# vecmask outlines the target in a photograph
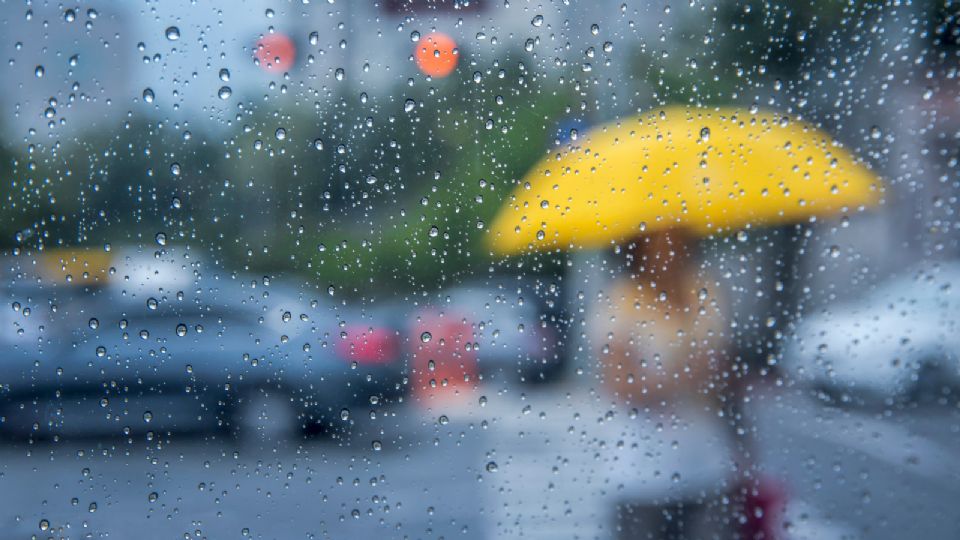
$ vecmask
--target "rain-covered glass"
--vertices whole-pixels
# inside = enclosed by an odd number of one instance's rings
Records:
[[[960,4],[952,0],[227,0],[27,1],[0,2],[0,187],[0,539],[210,538],[293,539],[351,538],[814,539],[960,537],[960,472],[960,274]]]

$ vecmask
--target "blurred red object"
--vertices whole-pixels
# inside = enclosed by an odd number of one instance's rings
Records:
[[[429,76],[439,78],[446,77],[454,71],[458,63],[459,53],[456,42],[448,35],[438,32],[433,32],[419,40],[415,49],[415,60],[420,71]]]
[[[269,34],[257,41],[254,54],[260,68],[266,71],[280,73],[287,71],[292,67],[296,58],[297,49],[295,43],[287,35],[276,33],[274,34]]]
[[[784,537],[779,533],[783,528],[783,517],[788,498],[786,487],[780,480],[767,476],[761,476],[758,480],[749,482],[747,486],[745,504],[746,520],[741,529],[742,538],[750,540],[777,540]]]
[[[338,355],[342,358],[364,364],[378,364],[387,363],[399,359],[399,338],[389,330],[380,328],[349,327],[344,330],[348,338],[337,342],[336,349]]]
[[[421,313],[420,322],[414,327],[414,335],[411,339],[412,347],[412,388],[414,395],[422,399],[440,398],[444,400],[452,400],[467,396],[472,389],[476,387],[478,370],[476,351],[472,343],[472,329],[470,324],[463,320],[449,316],[445,317],[436,312]]]

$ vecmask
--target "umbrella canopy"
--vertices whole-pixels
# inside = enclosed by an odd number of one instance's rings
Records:
[[[491,224],[489,239],[492,250],[505,255],[533,250],[576,249],[606,246],[641,233],[680,226],[703,236],[751,225],[777,225],[854,210],[879,202],[883,187],[881,181],[825,132],[781,114],[725,108],[670,107],[596,128],[564,148],[540,161],[525,177]]]

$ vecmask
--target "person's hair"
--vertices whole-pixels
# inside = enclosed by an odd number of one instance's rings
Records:
[[[632,278],[647,282],[655,282],[658,289],[674,289],[682,281],[688,279],[695,259],[695,240],[686,230],[675,228],[638,236],[627,243],[625,253],[627,269]]]

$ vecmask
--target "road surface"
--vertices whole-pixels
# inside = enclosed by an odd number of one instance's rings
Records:
[[[235,440],[217,435],[153,435],[138,432],[126,437],[34,442],[8,441],[0,445],[0,528],[5,538],[212,538],[293,539],[354,538],[610,538],[610,487],[598,479],[597,447],[608,443],[597,430],[609,408],[594,392],[571,384],[541,387],[486,386],[454,402],[416,403],[381,412],[376,420],[365,420],[352,436],[301,440]],[[960,518],[953,501],[960,499],[960,408],[951,402],[893,409],[848,410],[831,407],[807,392],[770,387],[755,391],[750,411],[755,417],[762,473],[782,480],[790,493],[783,528],[787,538],[954,538],[960,536]]]

